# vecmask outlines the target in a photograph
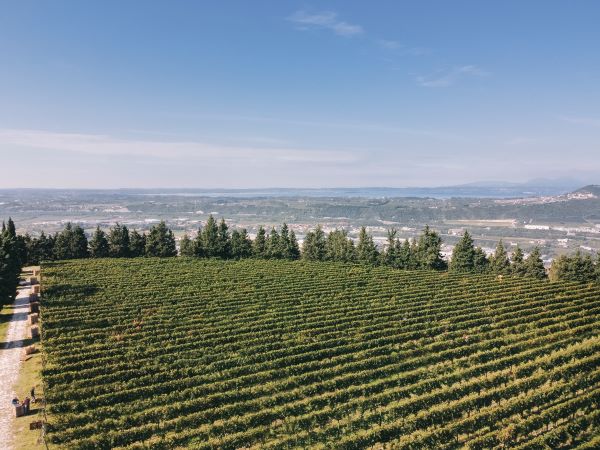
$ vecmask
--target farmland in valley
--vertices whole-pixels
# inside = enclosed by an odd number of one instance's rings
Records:
[[[50,263],[43,268],[42,326],[45,367],[43,372],[49,424],[48,439],[52,448],[196,448],[201,449],[274,448],[490,448],[496,446],[527,448],[589,447],[600,445],[600,286],[554,283],[532,279],[405,271],[328,263],[244,260],[237,262],[180,258],[87,260]]]

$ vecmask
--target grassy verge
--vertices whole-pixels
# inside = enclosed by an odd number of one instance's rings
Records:
[[[23,356],[20,365],[19,375],[13,387],[16,394],[19,399],[23,399],[30,394],[31,387],[35,387],[35,393],[37,398],[44,398],[43,387],[41,381],[42,357],[39,339],[25,339],[24,346],[35,344],[37,352],[27,357]],[[12,441],[13,450],[45,449],[46,447],[41,439],[42,433],[40,429],[30,430],[30,423],[35,421],[42,420],[43,416],[40,413],[40,405],[32,402],[29,415],[17,418],[14,422]],[[4,342],[5,337],[8,330],[9,324],[13,311],[13,305],[5,305],[0,312],[0,342]]]
[[[39,420],[43,420],[38,404],[32,403],[30,414],[16,419],[14,423],[13,436],[13,450],[43,449],[45,446],[41,438],[41,430],[30,430],[30,423]],[[29,356],[27,360],[21,362],[21,365],[18,378],[14,386],[14,390],[19,398],[23,398],[29,395],[31,387],[35,386],[35,393],[37,398],[43,398],[43,392],[41,380],[42,357],[39,349],[38,352]],[[34,344],[39,348],[39,341]]]

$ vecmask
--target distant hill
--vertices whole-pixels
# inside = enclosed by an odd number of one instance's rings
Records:
[[[590,193],[596,196],[600,196],[600,185],[588,185],[581,188],[574,192],[575,193]]]

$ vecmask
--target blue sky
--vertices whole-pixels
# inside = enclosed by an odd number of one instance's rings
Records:
[[[485,180],[525,181],[531,178],[576,176],[600,183],[600,5],[597,1],[410,2],[306,1],[237,1],[215,2],[181,1],[36,1],[3,2],[0,27],[0,187],[232,187],[437,186]]]

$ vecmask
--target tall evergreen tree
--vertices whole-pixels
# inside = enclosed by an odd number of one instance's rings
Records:
[[[78,225],[73,228],[72,240],[71,245],[73,258],[86,258],[89,256],[88,245],[88,241],[83,228]]]
[[[398,249],[398,268],[405,269],[409,269],[413,268],[414,264],[412,263],[413,259],[411,252],[411,245],[409,239],[405,239],[400,245],[400,241],[398,241],[399,248]]]
[[[252,256],[252,242],[249,237],[246,229],[245,228],[240,231],[234,230],[231,235],[231,256],[235,259],[241,259],[248,258]]]
[[[11,303],[15,300],[19,281],[19,277],[21,269],[21,262],[19,259],[16,238],[6,230],[0,236],[0,306]]]
[[[67,223],[65,227],[56,237],[54,244],[54,254],[55,258],[60,260],[65,259],[69,259],[86,258],[88,255],[88,243],[83,229],[78,225],[74,227],[71,223]]]
[[[219,238],[219,228],[215,220],[212,215],[210,215],[205,226],[203,227],[202,232],[202,247],[204,256],[209,257],[221,257],[221,252]]]
[[[400,249],[399,245],[399,241],[397,237],[397,230],[393,228],[387,230],[387,238],[385,250],[381,253],[382,263],[385,265],[396,268],[400,267],[399,257]]]
[[[279,234],[273,226],[267,238],[266,245],[266,249],[267,255],[269,259],[281,259],[283,255],[282,254],[282,249],[283,245],[280,242],[280,238]]]
[[[8,237],[15,238],[17,237],[16,228],[14,222],[11,217],[9,217],[6,229],[6,233]]]
[[[140,257],[145,256],[146,250],[146,237],[145,233],[140,234],[135,228],[130,234],[130,238],[129,253],[131,257]]]
[[[364,226],[360,229],[358,241],[356,248],[357,257],[357,261],[363,264],[376,265],[379,259],[379,253],[371,235],[367,233],[366,228]]]
[[[511,268],[509,258],[501,239],[497,245],[495,252],[490,261],[490,269],[493,274],[498,275],[505,275],[510,274]]]
[[[228,227],[224,219],[221,219],[220,223],[219,223],[217,236],[218,248],[217,256],[221,258],[226,259],[231,257],[231,238],[228,229]]]
[[[179,252],[181,256],[189,257],[194,256],[195,256],[195,252],[194,243],[189,237],[187,234],[184,234],[180,241]]]
[[[109,246],[109,253],[111,257],[130,257],[130,239],[129,232],[127,227],[118,223],[116,223],[110,230],[108,238]]]
[[[474,251],[473,264],[473,272],[481,274],[489,272],[489,260],[484,250],[480,247],[476,247]]]
[[[516,250],[512,253],[510,261],[511,261],[511,272],[513,275],[522,276],[526,275],[527,271],[527,267],[526,267],[524,254],[520,247],[517,245]]]
[[[454,247],[449,268],[454,272],[474,272],[475,264],[475,249],[473,239],[466,229],[462,237]]]
[[[325,259],[330,261],[347,262],[356,262],[356,253],[353,241],[349,238],[346,230],[343,229],[339,230],[337,229],[330,232],[326,238],[325,253]]]
[[[93,258],[103,258],[109,256],[109,244],[105,232],[101,230],[98,225],[89,243],[90,255]]]
[[[536,246],[525,260],[525,264],[526,270],[525,275],[530,277],[539,279],[543,279],[547,278],[546,272],[539,247]]]
[[[427,225],[420,236],[418,241],[416,257],[418,266],[425,269],[438,270],[443,270],[448,266],[442,257],[441,252],[442,241],[438,233],[434,231]]]
[[[193,241],[193,244],[194,256],[199,257],[204,257],[205,255],[203,245],[203,237],[202,228],[200,227],[197,231],[196,236]]]
[[[281,258],[288,259],[297,259],[299,254],[298,245],[295,239],[295,234],[291,231],[289,229],[288,225],[284,222],[281,227],[279,238],[279,253],[281,256]]]
[[[156,257],[170,257],[177,256],[176,242],[172,231],[167,227],[165,222],[163,221],[151,228],[146,240],[146,255]]]
[[[303,242],[302,251],[302,257],[307,260],[312,261],[321,261],[325,260],[326,252],[326,238],[321,226],[319,224],[315,229],[307,233]]]
[[[289,236],[288,249],[286,253],[286,256],[288,259],[295,260],[299,259],[300,255],[300,250],[298,242],[294,231],[290,229]]]
[[[267,258],[266,232],[263,226],[260,226],[258,230],[257,234],[253,242],[253,256],[257,258]]]

